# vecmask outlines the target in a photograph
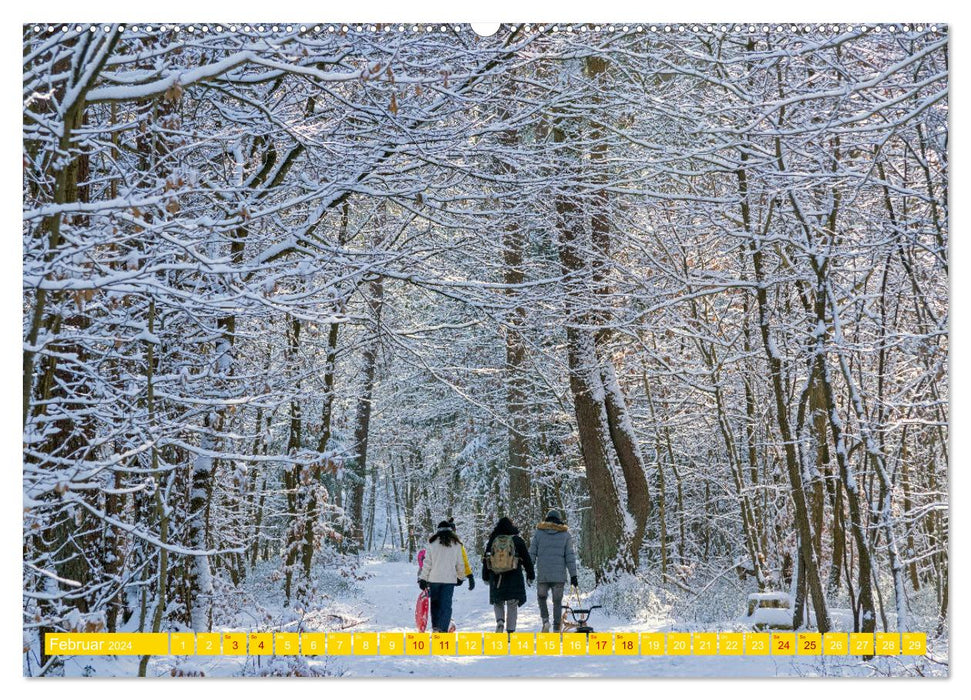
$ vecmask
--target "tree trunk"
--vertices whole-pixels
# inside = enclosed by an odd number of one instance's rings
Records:
[[[891,514],[894,484],[886,469],[885,459],[875,443],[861,400],[842,349],[843,340],[838,305],[827,281],[824,289],[819,290],[823,297],[821,303],[829,303],[834,327],[834,346],[840,368],[849,393],[850,404],[853,409],[861,432],[862,442],[871,465],[877,475],[881,488],[877,514],[878,523],[887,538],[887,550],[893,579],[898,630],[904,631],[909,629],[909,620],[904,579],[905,573],[899,554]]]
[[[612,444],[622,471],[626,488],[627,502],[628,509],[634,519],[634,528],[631,548],[635,566],[639,563],[639,555],[650,510],[650,496],[643,457],[629,417],[625,398],[617,380],[612,361],[607,357],[601,364],[601,378],[603,382],[607,421]]]
[[[589,147],[590,180],[596,188],[590,196],[590,216],[591,238],[594,254],[591,261],[593,289],[597,299],[596,310],[591,315],[599,329],[595,335],[597,346],[608,426],[613,448],[621,468],[626,489],[626,506],[634,521],[634,528],[631,549],[636,567],[650,509],[650,497],[645,464],[628,413],[626,400],[617,378],[615,368],[606,346],[610,339],[610,323],[612,315],[609,310],[611,287],[606,271],[611,255],[611,219],[609,211],[609,196],[606,188],[608,163],[607,131],[596,112],[590,122]],[[603,56],[588,56],[585,60],[585,68],[592,85],[591,103],[598,107],[611,87],[608,83],[608,62]]]
[[[827,607],[813,548],[813,539],[801,474],[790,424],[785,392],[782,381],[782,359],[770,332],[768,302],[762,264],[762,245],[752,240],[750,246],[757,285],[756,290],[759,324],[775,397],[777,420],[783,443],[785,461],[791,489],[800,551],[811,598],[815,609],[818,629],[822,632],[831,630]],[[738,178],[744,228],[751,233],[752,229],[748,199],[747,176],[744,166],[747,155],[743,150],[741,157],[743,164],[736,172]]]
[[[527,311],[518,300],[521,294],[519,287],[525,281],[524,252],[527,234],[521,227],[514,211],[510,210],[504,218],[505,223],[502,235],[503,265],[503,281],[506,286],[505,295],[511,302],[504,323],[506,362],[506,401],[508,432],[507,445],[508,514],[518,521],[531,521],[535,515],[531,495],[531,478],[528,461],[529,450],[527,437],[530,426],[527,406],[526,373],[528,356],[523,331]],[[520,141],[517,130],[507,130],[499,134],[498,143],[505,149],[515,150]],[[504,151],[496,161],[495,168],[500,176],[512,177],[515,173],[510,159]],[[504,122],[509,116],[505,109],[500,109],[499,119]],[[512,206],[504,200],[503,206]]]
[[[304,531],[308,524],[304,521],[305,509],[304,503],[312,489],[300,456],[302,445],[302,417],[300,399],[300,383],[298,379],[290,401],[290,427],[287,448],[287,454],[293,462],[284,474],[284,486],[286,495],[288,519],[284,548],[285,595],[287,602],[291,600],[293,576],[296,563],[304,538]],[[288,353],[287,351],[288,364],[299,378],[301,372],[299,351],[301,326],[300,319],[290,318],[287,323]]]
[[[666,501],[665,480],[663,464],[663,450],[661,442],[660,429],[661,423],[656,410],[646,368],[643,369],[643,381],[650,414],[650,420],[654,427],[655,439],[655,451],[658,469],[658,486],[657,490],[660,546],[661,560],[661,569],[662,577],[666,579],[668,572],[668,551],[666,513]]]
[[[589,521],[597,525],[587,529],[584,549],[591,558],[590,564],[599,580],[616,570],[634,570],[633,549],[634,521],[624,506],[626,494],[622,471],[616,460],[605,403],[605,391],[599,365],[594,333],[590,328],[595,319],[583,300],[592,282],[591,265],[586,252],[590,246],[577,193],[573,185],[580,180],[580,167],[575,156],[566,154],[557,163],[558,184],[554,197],[560,263],[565,277],[567,348],[570,383],[590,498]],[[566,118],[557,118],[553,127],[553,141],[563,149],[576,146],[577,134],[568,139]]]
[[[363,355],[363,392],[357,404],[354,425],[354,436],[355,454],[353,466],[354,478],[351,501],[352,545],[359,550],[364,544],[364,497],[367,480],[367,454],[373,392],[375,381],[378,351],[380,346],[380,318],[383,299],[383,281],[379,276],[369,284],[368,304],[371,311],[375,336],[366,345]]]
[[[593,333],[572,326],[567,329],[570,377],[581,450],[586,470],[590,499],[592,531],[587,532],[593,559],[591,566],[599,576],[608,575],[612,569],[634,571],[634,564],[632,548],[633,522],[622,506],[622,475],[613,457],[605,406],[596,398],[604,395],[598,372]]]
[[[191,490],[189,504],[190,520],[186,537],[191,547],[199,552],[191,557],[191,564],[188,570],[187,585],[192,594],[189,612],[192,631],[197,633],[211,631],[212,623],[213,588],[207,539],[206,514],[209,498],[209,487],[213,461],[210,452],[216,448],[207,417],[204,427],[206,431],[200,445],[200,453],[193,459],[191,475]]]

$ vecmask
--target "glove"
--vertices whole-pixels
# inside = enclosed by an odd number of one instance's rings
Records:
[[[461,586],[461,585],[463,582],[463,580],[461,579],[457,579],[456,586]]]
[[[474,589],[475,587],[475,581],[474,574],[470,573],[467,580],[468,580],[469,588],[470,591]]]
[[[428,582],[424,580],[419,579],[418,582],[419,588],[422,590],[426,590],[428,586]]]
[[[533,584],[535,580],[534,578],[527,578],[527,585],[531,587]]]
[[[578,587],[578,579],[576,575],[570,577],[570,583],[571,587]]]

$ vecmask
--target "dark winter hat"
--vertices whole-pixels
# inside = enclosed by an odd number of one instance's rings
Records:
[[[552,523],[562,524],[562,516],[559,510],[551,509],[547,514],[545,520]]]
[[[519,530],[511,520],[509,517],[501,517],[494,529],[494,534],[499,535],[514,535],[519,534]]]
[[[441,530],[446,529],[450,530],[454,530],[454,524],[449,521],[445,520],[438,523],[437,529]]]

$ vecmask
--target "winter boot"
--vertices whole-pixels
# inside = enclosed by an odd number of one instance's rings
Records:
[[[501,620],[497,622],[496,629],[496,633],[502,633],[504,630],[504,621]]]
[[[548,620],[543,620],[542,629],[542,633],[548,633],[550,630],[550,625]]]

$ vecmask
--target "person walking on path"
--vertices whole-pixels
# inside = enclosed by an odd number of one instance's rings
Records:
[[[497,623],[496,632],[515,632],[519,607],[526,602],[526,593],[523,573],[531,585],[535,577],[533,564],[525,542],[519,535],[519,531],[508,517],[502,517],[490,535],[482,561],[482,578],[489,583],[489,600],[493,606]]]
[[[548,595],[552,591],[553,603],[553,632],[559,632],[561,627],[563,595],[568,572],[570,585],[574,587],[578,585],[575,553],[572,534],[564,523],[561,513],[555,509],[549,511],[544,521],[538,524],[528,551],[536,564],[537,594],[542,621],[542,632],[550,632],[549,610],[547,602]]]
[[[419,586],[423,591],[427,588],[429,592],[430,612],[433,632],[448,632],[452,613],[452,601],[455,587],[463,582],[466,570],[462,555],[462,544],[447,520],[439,523],[437,532],[429,538],[429,544],[425,549],[425,554],[419,574]]]
[[[469,586],[469,591],[474,590],[475,584],[475,578],[472,571],[464,544],[461,544],[461,553],[464,565],[465,575],[467,578]],[[448,523],[452,531],[456,532],[456,526],[453,518],[449,518]]]

